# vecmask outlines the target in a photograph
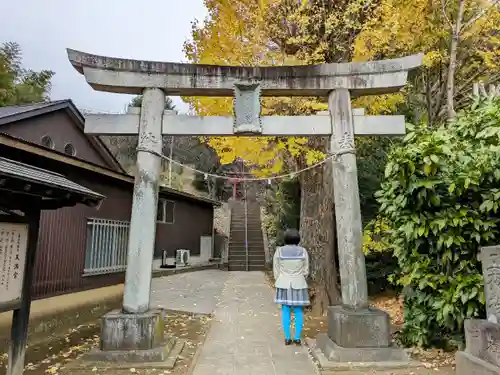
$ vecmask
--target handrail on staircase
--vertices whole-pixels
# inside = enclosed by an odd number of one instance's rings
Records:
[[[245,222],[245,242],[246,262],[246,271],[249,271],[249,262],[248,241],[248,219],[247,194],[247,186],[245,181],[244,184],[244,202]]]

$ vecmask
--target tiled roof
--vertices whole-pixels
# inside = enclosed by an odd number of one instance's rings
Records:
[[[54,106],[65,102],[69,100],[59,100],[61,101],[56,101],[39,103],[22,105],[9,106],[5,107],[0,107],[0,118],[3,118],[16,115],[21,114]]]
[[[62,175],[57,173],[5,158],[0,157],[0,176],[20,180],[34,184],[59,189],[76,194],[82,198],[90,200],[96,204],[105,197],[66,178]]]
[[[40,168],[2,157],[0,157],[0,174],[11,177],[17,177],[27,181],[37,182],[51,186],[62,188],[66,190],[73,191],[78,193],[87,194],[95,198],[102,198],[103,196],[79,185],[67,179],[63,175]]]

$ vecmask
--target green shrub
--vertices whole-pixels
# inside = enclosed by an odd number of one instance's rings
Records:
[[[385,172],[385,179],[377,195],[382,215],[390,227],[390,241],[401,270],[394,277],[394,281],[405,289],[404,307],[405,325],[402,335],[404,344],[427,346],[434,345],[443,346],[452,342],[460,342],[465,319],[484,315],[484,301],[483,282],[477,255],[481,246],[500,243],[499,207],[500,197],[500,100],[496,99],[481,103],[476,102],[471,109],[461,114],[452,122],[438,129],[411,128],[401,147],[391,150]]]

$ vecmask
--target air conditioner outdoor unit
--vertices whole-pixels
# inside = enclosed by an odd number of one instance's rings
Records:
[[[189,264],[190,256],[190,250],[181,249],[176,251],[176,264],[180,266],[186,266]]]

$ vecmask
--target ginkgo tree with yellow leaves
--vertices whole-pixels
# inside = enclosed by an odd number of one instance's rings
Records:
[[[490,83],[498,82],[500,78],[500,40],[498,33],[500,22],[499,0],[413,0],[409,1],[393,0],[381,0],[372,17],[364,26],[354,43],[353,60],[360,61],[394,57],[424,52],[424,69],[412,79],[412,87],[405,92],[410,95],[397,94],[379,98],[365,98],[365,103],[395,109],[408,99],[417,121],[426,121],[431,127],[455,116],[456,110],[466,107],[470,102],[470,95],[473,83],[480,80]]]

